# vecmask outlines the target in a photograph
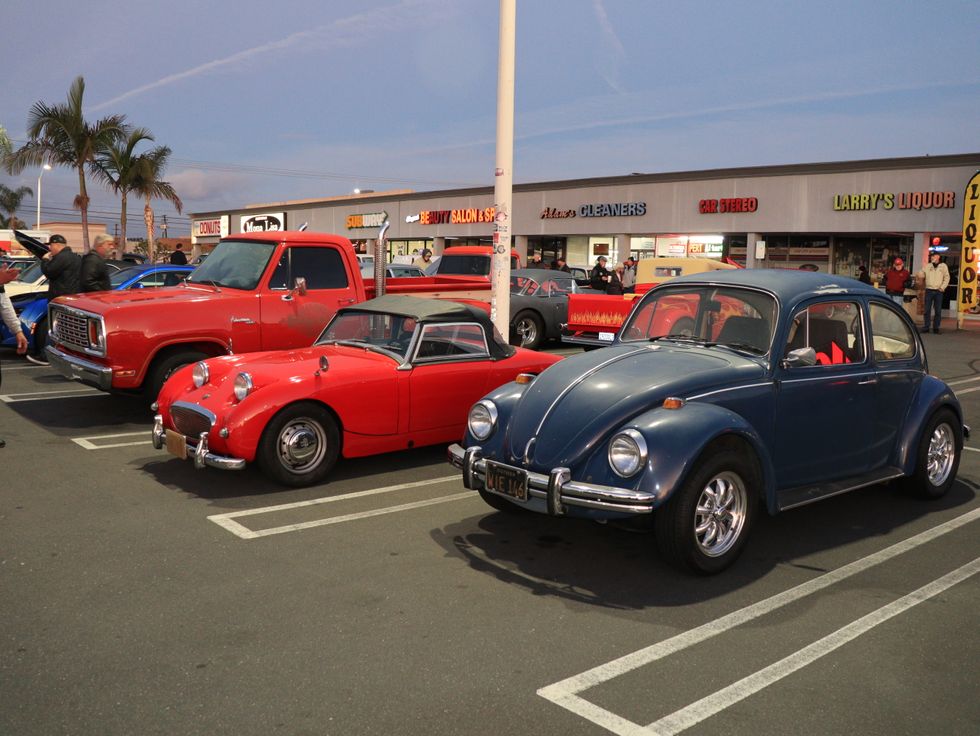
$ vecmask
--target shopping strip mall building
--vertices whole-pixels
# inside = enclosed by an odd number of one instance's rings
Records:
[[[631,253],[640,257],[665,256],[730,257],[751,267],[778,268],[814,267],[824,272],[855,276],[863,263],[875,279],[897,254],[915,270],[927,262],[930,249],[942,253],[955,280],[959,268],[964,189],[980,166],[980,153],[968,154],[618,176],[514,185],[511,220],[512,244],[524,257],[538,251],[547,262],[562,256],[571,265],[592,265],[600,254],[616,263]],[[495,220],[493,185],[478,188],[422,192],[404,190],[248,206],[229,211],[192,214],[194,246],[207,251],[222,235],[260,229],[295,229],[306,223],[310,230],[345,234],[360,251],[372,251],[381,223],[388,221],[388,259],[430,247],[437,255],[448,245],[490,244]]]

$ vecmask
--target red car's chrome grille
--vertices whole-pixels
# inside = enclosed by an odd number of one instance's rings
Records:
[[[57,317],[57,337],[58,341],[70,347],[85,349],[93,347],[89,339],[89,321],[87,317],[75,313],[58,310]]]
[[[170,413],[175,429],[181,434],[189,437],[196,438],[203,432],[209,432],[212,426],[211,419],[207,416],[191,408],[182,406],[171,406]]]

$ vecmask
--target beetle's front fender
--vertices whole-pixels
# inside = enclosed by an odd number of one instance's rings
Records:
[[[679,409],[657,408],[640,415],[619,430],[633,428],[640,432],[648,445],[648,461],[634,488],[655,491],[657,495],[656,507],[665,503],[696,467],[698,461],[713,444],[723,440],[737,442],[754,455],[763,485],[758,495],[765,499],[771,513],[775,510],[775,476],[771,457],[756,429],[741,415],[718,405],[698,402],[689,402]],[[607,459],[608,442],[603,442],[588,462],[587,479],[612,483],[614,478]]]

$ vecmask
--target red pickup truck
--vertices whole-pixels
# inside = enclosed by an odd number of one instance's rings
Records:
[[[374,282],[363,279],[350,241],[341,236],[308,232],[281,231],[238,234],[225,238],[181,286],[148,290],[112,291],[73,295],[56,299],[49,306],[50,335],[47,353],[51,366],[65,376],[106,391],[131,392],[143,389],[154,400],[166,378],[179,368],[205,358],[227,354],[310,346],[338,308],[375,297]],[[386,292],[485,303],[490,301],[490,285],[486,278],[458,276],[386,279]]]

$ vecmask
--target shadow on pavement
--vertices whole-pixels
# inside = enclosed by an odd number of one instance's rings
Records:
[[[975,499],[980,487],[970,481],[959,480],[943,500],[925,502],[888,485],[874,486],[771,517],[760,507],[746,550],[733,566],[717,576],[701,577],[677,571],[659,559],[652,531],[630,531],[608,524],[572,519],[560,519],[529,513],[510,514],[492,511],[431,532],[433,539],[451,555],[465,560],[473,569],[494,576],[502,582],[525,587],[535,595],[554,596],[572,602],[623,610],[681,606],[721,597],[763,577],[778,565],[793,565],[819,574],[827,571],[798,562],[811,554],[881,535],[935,512],[967,506]]]

